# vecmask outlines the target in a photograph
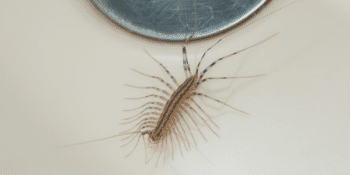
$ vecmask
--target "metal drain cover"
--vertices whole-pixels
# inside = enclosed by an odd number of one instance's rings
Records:
[[[165,40],[184,40],[187,27],[184,13],[183,0],[92,0],[95,5],[112,20],[120,25],[133,32],[149,37]],[[197,24],[196,31],[193,38],[197,39],[210,36],[218,33],[239,23],[253,13],[267,2],[269,0],[196,0],[197,14]],[[188,35],[190,35],[193,29],[195,22],[194,0],[185,0],[185,7],[187,16],[188,28]]]

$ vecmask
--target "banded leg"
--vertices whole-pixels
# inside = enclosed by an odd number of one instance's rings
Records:
[[[154,94],[150,94],[152,95],[143,96],[145,97],[131,98],[124,98],[127,99],[141,99],[150,97],[154,97],[159,98],[165,101],[168,101],[168,99],[163,96],[158,95]]]
[[[140,125],[137,129],[136,131],[140,131],[146,128],[150,127],[150,129],[151,129],[155,128],[157,123],[154,121],[147,121],[149,122],[145,122]],[[129,138],[135,134],[133,134],[125,138],[124,138],[120,140],[125,140]],[[148,124],[154,124],[152,125],[146,125]]]
[[[122,120],[126,120],[131,119],[141,114],[145,111],[149,109],[154,109],[160,111],[164,110],[162,108],[154,107],[148,107],[144,109],[144,110],[137,114],[131,117],[125,118]]]
[[[137,124],[133,127],[125,131],[121,132],[122,133],[126,133],[133,129],[137,126],[139,126],[138,130],[141,126],[148,123],[141,123],[146,121],[148,122],[152,122],[153,123],[154,121],[155,125],[158,119],[154,117],[148,117],[150,118],[146,118],[142,120]],[[148,120],[149,120],[151,121],[147,121]]]
[[[182,122],[185,122],[186,125],[189,130],[193,140],[196,146],[197,146],[197,145],[192,132],[191,129],[187,123],[185,119],[182,115],[182,114],[177,115],[181,117],[180,118],[184,121]]]
[[[135,88],[148,89],[153,89],[163,93],[169,96],[170,96],[170,93],[165,90],[159,89],[161,88],[153,87],[140,87],[124,84],[127,86]]]
[[[135,136],[127,143],[121,146],[122,147],[126,146],[127,145],[133,141],[137,136],[137,134],[135,134]],[[140,133],[140,135],[141,135],[141,134]]]
[[[199,105],[192,99],[190,100],[204,113],[211,122],[213,124],[218,128],[220,127],[214,123],[211,118]]]
[[[156,151],[153,151],[153,153],[149,160],[145,163],[147,163],[151,160],[154,155]]]
[[[119,123],[122,125],[122,124],[126,124],[131,123],[139,119],[144,116],[149,115],[153,115],[151,114],[156,115],[160,115],[160,113],[154,112],[147,112],[149,113],[145,113],[140,116],[137,118],[131,121],[123,123]]]
[[[192,74],[190,70],[190,66],[188,62],[187,55],[187,53],[185,45],[183,47],[183,63],[184,71],[186,78],[190,78],[188,77],[192,76]]]
[[[149,127],[152,129],[155,128],[155,125],[143,125],[145,126],[140,126],[137,131],[140,131],[142,134],[141,130]],[[128,136],[128,137],[122,139],[120,140],[125,140],[131,137],[135,134],[137,135],[138,134],[134,133],[133,134]],[[125,146],[124,144],[123,146]]]
[[[190,68],[190,66],[188,62],[187,55],[186,46],[189,40],[193,37],[196,27],[197,20],[196,5],[196,0],[194,0],[195,17],[195,22],[193,30],[191,35],[188,39],[187,36],[188,25],[187,20],[187,16],[184,3],[184,0],[183,1],[183,5],[185,17],[186,25],[187,29],[186,27],[185,42],[183,48],[183,64],[184,70],[186,77],[187,78],[192,75]]]
[[[175,133],[176,131],[180,134],[179,135],[183,142],[185,149],[188,151],[187,147],[185,143],[185,140],[181,133],[181,132],[178,127],[176,122],[174,122],[175,130],[174,128]]]
[[[165,163],[166,156],[167,150],[167,144],[168,146],[167,142],[168,138],[167,136],[165,139],[165,146],[166,144],[165,148],[164,161],[164,165]]]
[[[200,129],[197,124],[192,117],[188,111],[184,108],[183,109],[183,110],[189,117],[195,125],[200,133],[203,137],[206,142],[207,142],[207,141]]]
[[[229,107],[242,113],[246,114],[250,115],[249,114],[245,112],[231,106],[219,100],[213,98],[207,95],[201,93],[195,92],[193,92],[193,95],[203,96],[213,100],[224,105]]]
[[[144,138],[144,135],[142,134],[143,141],[145,150],[145,165],[147,162],[147,151],[146,142]]]
[[[191,110],[197,114],[197,117],[198,115],[200,119],[203,120],[203,121],[215,135],[220,138],[220,137],[210,126],[206,121],[206,120],[203,119],[200,115],[190,104],[186,103],[185,104],[186,106],[190,108],[190,110]]]
[[[188,148],[191,149],[190,146],[189,139],[188,139],[185,131],[181,123],[181,120],[177,117],[175,117],[175,120],[178,120],[178,122],[180,126],[180,127],[184,134],[184,138],[185,138],[188,144]],[[177,127],[177,122],[176,125]],[[181,133],[180,130],[179,132]]]
[[[141,135],[141,133],[138,138],[137,142],[132,151],[127,155],[124,157],[128,157],[130,154],[131,156],[131,154],[136,148],[139,142]]]
[[[162,78],[154,76],[149,75],[138,71],[134,69],[132,69],[132,70],[145,76],[146,76],[157,79],[163,83],[170,89],[173,91],[175,91],[175,90],[169,83],[165,82]]]
[[[228,55],[218,59],[215,61],[205,69],[204,69],[200,75],[200,79],[202,79],[205,73],[211,69],[209,68],[211,68],[217,63],[222,60],[226,58],[237,54],[246,50],[262,43],[266,41],[274,36],[278,34],[278,33],[275,34],[257,43],[246,48],[241,50]]]
[[[179,85],[176,79],[165,66],[164,66],[157,60],[152,56],[144,49],[145,52],[155,61],[162,67],[163,67],[163,68],[173,81],[178,87]]]
[[[261,74],[259,75],[250,76],[238,77],[211,77],[205,78],[198,82],[197,85],[197,86],[202,83],[208,81],[206,80],[210,80],[225,79],[233,79],[248,78],[254,78],[259,77],[264,75],[265,74]]]
[[[172,139],[172,134],[170,134],[170,138],[172,147],[172,160],[174,160],[174,145]]]
[[[162,154],[164,149],[163,148],[164,139],[162,139],[160,149],[161,150],[157,161],[156,166],[156,168],[160,159],[161,155]]]
[[[196,74],[198,74],[200,65],[204,57],[208,51],[212,49],[215,45],[219,43],[222,39],[221,39],[218,41],[213,45],[206,50],[202,56],[197,66],[196,70]]]
[[[139,109],[146,106],[147,105],[151,104],[155,104],[159,106],[164,107],[165,106],[164,103],[158,102],[148,102],[143,105],[139,107],[133,109],[125,110],[122,111],[131,111]]]
[[[174,130],[173,134],[174,133],[179,146],[180,152],[183,158],[183,156],[182,150],[178,136],[175,131],[175,128]],[[169,134],[173,133],[171,132],[173,131],[169,131]]]

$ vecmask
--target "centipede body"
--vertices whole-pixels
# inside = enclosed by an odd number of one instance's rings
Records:
[[[183,59],[183,68],[186,79],[183,83],[179,84],[176,79],[165,66],[146,51],[146,52],[169,76],[177,88],[174,88],[170,83],[159,77],[153,75],[149,75],[133,69],[135,72],[150,78],[156,79],[167,86],[167,90],[156,87],[138,87],[131,85],[126,85],[135,88],[148,89],[158,91],[162,95],[152,94],[142,97],[128,99],[140,99],[152,97],[163,101],[150,101],[136,108],[123,111],[132,111],[142,109],[137,115],[122,119],[126,122],[120,124],[137,124],[122,133],[110,137],[79,143],[74,145],[84,144],[108,139],[120,136],[127,136],[121,140],[126,140],[131,139],[121,147],[128,145],[136,139],[137,141],[131,152],[127,156],[131,155],[138,145],[141,137],[147,154],[147,147],[152,147],[153,151],[152,157],[148,159],[146,154],[145,159],[146,163],[151,160],[155,152],[159,152],[159,158],[164,151],[164,160],[167,151],[171,151],[172,158],[174,159],[174,148],[178,147],[182,156],[182,147],[190,151],[192,142],[197,145],[196,139],[189,124],[194,125],[205,141],[206,138],[195,120],[200,119],[211,131],[214,135],[219,136],[214,130],[212,126],[218,127],[206,112],[195,100],[197,96],[208,99],[226,106],[242,113],[248,114],[219,100],[197,91],[198,87],[207,82],[217,80],[244,78],[253,78],[263,76],[261,75],[253,75],[241,77],[204,77],[209,70],[220,62],[250,48],[262,43],[276,35],[275,34],[249,47],[217,59],[200,72],[201,63],[207,52],[220,42],[221,39],[205,51],[196,67],[195,71],[193,74],[187,58],[186,44],[193,35],[195,27],[190,38],[187,38],[182,49]]]

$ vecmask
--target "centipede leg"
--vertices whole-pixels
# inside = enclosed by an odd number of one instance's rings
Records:
[[[157,60],[152,56],[144,49],[145,52],[155,61],[162,67],[163,67],[163,68],[173,81],[178,87],[179,85],[176,79],[165,66],[164,66]]]
[[[207,95],[201,93],[195,92],[193,92],[193,95],[203,96],[215,101],[231,108],[245,114],[249,114],[245,112],[231,106],[219,100],[213,98]]]
[[[184,121],[186,125],[189,130],[193,140],[196,146],[197,146],[197,145],[192,132],[191,129],[187,123],[184,117],[180,114],[179,113],[180,118]]]
[[[143,117],[143,116],[152,115],[160,115],[160,113],[154,112],[147,112],[149,113],[145,113],[140,116],[137,118],[131,121],[123,123],[120,123],[120,125],[126,124],[134,122],[139,119]]]
[[[168,146],[167,148],[168,143],[167,145],[168,136],[167,138],[166,136],[165,141],[165,147],[164,160],[164,165],[165,163],[167,150]]]
[[[160,150],[161,150],[157,161],[156,166],[157,167],[159,161],[162,153],[164,149],[163,150],[163,145],[164,141],[162,138],[161,147],[160,145]],[[159,146],[159,145],[158,144],[158,146]]]
[[[130,154],[131,156],[131,154],[136,148],[139,142],[141,135],[141,133],[139,136],[136,144],[132,151],[127,155],[124,157],[128,157]]]
[[[144,135],[142,135],[144,145],[145,151],[145,165],[147,161],[147,150],[146,143],[144,137]]]
[[[159,106],[164,107],[165,106],[164,103],[151,101],[152,102],[148,102],[141,106],[133,109],[123,110],[124,111],[131,111],[139,109],[146,106],[146,105],[153,104],[157,104]]]
[[[151,109],[155,109],[159,111],[162,111],[162,109],[157,107],[148,107],[144,109],[144,110],[137,114],[131,117],[125,118],[121,120],[128,120],[136,117],[141,114],[147,110]]]
[[[178,120],[178,122],[184,134],[184,136],[188,144],[188,148],[191,149],[190,146],[189,139],[188,141],[187,135],[184,128],[183,127],[181,121],[178,117],[178,116],[174,118],[177,120]]]
[[[197,124],[189,113],[184,107],[183,109],[184,111],[189,117],[195,125],[200,133],[203,137],[206,142],[207,142],[207,141],[203,134],[199,128]]]
[[[192,99],[190,100],[204,113],[211,122],[213,124],[218,128],[219,128],[219,126],[215,124],[211,118],[198,104]]]
[[[183,142],[185,149],[188,151],[187,147],[185,143],[185,140],[180,131],[178,127],[176,122],[174,122],[175,129],[174,130],[175,132],[176,130],[179,134]]]
[[[186,104],[191,110],[197,114],[198,117],[199,115],[199,119],[200,117],[202,121],[203,119],[203,121],[215,135],[220,138],[218,134],[214,131],[206,121],[207,120],[204,120],[196,110],[191,106],[189,105],[191,104],[186,103]]]
[[[169,135],[170,137],[172,148],[172,159],[174,162],[174,145],[172,139],[172,134]]]
[[[175,131],[175,128],[174,130],[173,134],[174,133],[179,146],[180,152],[183,158],[183,155],[181,145],[178,137]],[[172,132],[170,129],[169,134],[172,134]]]
[[[150,75],[140,72],[136,70],[132,69],[132,70],[145,76],[146,76],[157,79],[163,83],[170,89],[173,91],[175,91],[175,90],[169,83],[165,82],[162,78]]]

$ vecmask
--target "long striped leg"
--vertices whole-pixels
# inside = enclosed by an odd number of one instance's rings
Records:
[[[204,69],[200,75],[200,79],[202,79],[205,73],[211,69],[209,68],[211,68],[217,63],[222,60],[226,58],[237,54],[246,50],[262,43],[266,41],[274,36],[278,34],[279,33],[277,33],[273,35],[253,45],[241,50],[228,55],[218,59],[211,64],[205,69]]]
[[[185,140],[186,138],[186,140],[188,144],[188,148],[190,149],[190,144],[185,131],[181,123],[181,120],[177,117],[175,117],[175,120],[178,120],[178,122],[180,126],[180,127],[182,130],[184,134],[183,133]],[[181,133],[180,129],[179,132]],[[177,122],[176,125],[177,127]]]
[[[139,107],[133,109],[123,110],[124,111],[131,111],[139,109],[144,107],[150,104],[155,104],[159,106],[163,107],[166,105],[164,103],[158,102],[148,102],[143,105]]]
[[[154,112],[147,112],[149,113],[145,113],[140,116],[137,118],[131,121],[123,123],[119,123],[122,125],[122,124],[126,124],[131,123],[137,120],[146,115],[153,115],[151,114],[156,115],[160,115],[160,113]]]
[[[196,5],[196,0],[194,0],[195,17],[195,22],[193,30],[191,35],[188,39],[187,36],[188,25],[187,20],[187,16],[184,3],[184,0],[183,1],[183,5],[185,17],[186,25],[187,29],[186,27],[185,42],[183,48],[183,63],[184,71],[187,79],[190,76],[192,76],[191,69],[190,71],[190,66],[188,62],[187,56],[186,45],[191,38],[193,37],[196,27],[197,20]]]
[[[187,123],[185,119],[182,115],[182,114],[177,115],[181,117],[181,118],[185,123],[190,132],[190,133],[195,144],[197,147],[197,145],[192,132],[191,129]]]
[[[124,157],[128,157],[130,154],[131,156],[131,154],[136,148],[139,142],[141,135],[141,133],[139,136],[136,144],[132,151],[127,155]]]
[[[126,133],[133,129],[137,126],[139,126],[138,130],[142,125],[149,123],[155,123],[156,125],[156,123],[158,119],[159,118],[152,117],[148,117],[150,118],[146,118],[142,120],[137,124],[131,128],[125,131],[121,132],[122,133]],[[151,120],[149,121],[146,120]],[[143,122],[145,123],[142,123]]]
[[[144,133],[140,130],[142,130],[146,128],[154,129],[156,126],[157,125],[145,125],[140,127],[139,127],[137,131],[140,131],[138,132],[142,134]],[[135,134],[134,132],[133,134],[128,136],[128,137],[122,139],[120,140],[125,140],[129,138]],[[126,144],[122,146],[120,147],[122,147],[126,145],[128,144]]]
[[[190,70],[190,66],[188,62],[187,55],[186,47],[184,45],[183,50],[183,63],[184,71],[186,78],[190,78],[188,77],[192,76],[192,74]]]
[[[192,117],[188,111],[184,108],[183,109],[183,110],[189,117],[195,125],[200,133],[203,137],[206,142],[207,142],[207,141],[200,129],[197,124]]]
[[[168,101],[168,99],[162,96],[161,96],[154,94],[150,94],[152,95],[143,96],[145,97],[131,98],[124,98],[127,99],[141,99],[150,97],[154,97],[159,98],[165,101]]]
[[[157,167],[159,161],[162,153],[164,149],[163,148],[164,139],[162,139],[161,146],[160,145],[160,150],[161,150],[157,161],[156,166]],[[158,144],[158,146],[159,146],[159,145]]]
[[[149,160],[145,163],[147,163],[151,160],[154,155],[156,151],[153,151],[153,153],[151,157],[149,158],[151,159],[147,159]]]
[[[211,122],[213,124],[218,128],[220,127],[214,123],[211,118],[199,105],[192,99],[190,100],[204,113]]]
[[[173,133],[175,134],[175,137],[177,141],[179,146],[180,152],[183,158],[183,155],[182,150],[178,136],[176,133],[175,128]],[[169,131],[170,135],[172,132],[173,131]]]
[[[162,78],[154,76],[149,75],[138,71],[133,69],[132,70],[145,76],[146,76],[157,79],[163,83],[170,89],[173,91],[175,91],[175,90],[169,83],[165,82]]]
[[[143,123],[137,128],[136,132],[137,131],[142,131],[140,130],[144,129],[148,127],[155,128],[155,127],[157,123],[158,122],[152,121],[148,121]],[[135,135],[133,134],[131,135],[129,135],[129,136],[122,139],[120,140],[125,140],[129,138],[133,135]],[[146,125],[148,124],[154,124],[152,125]]]
[[[155,61],[162,67],[163,67],[163,68],[173,81],[178,87],[179,85],[177,81],[174,76],[170,73],[170,71],[157,60],[152,56],[144,49],[145,52]]]
[[[178,132],[181,139],[182,139],[185,149],[188,151],[187,146],[186,146],[184,138],[181,133],[178,127],[176,122],[174,122],[174,126],[175,126],[174,132]]]
[[[191,104],[185,103],[185,105],[191,109],[191,110],[197,114],[198,117],[199,115],[199,119],[200,117],[202,121],[203,119],[203,121],[215,135],[220,138],[218,134],[214,131],[206,121],[207,120],[204,120],[196,110],[191,106],[189,105]]]
[[[164,160],[164,165],[165,163],[166,156],[167,150],[167,144],[168,146],[167,142],[168,138],[167,136],[165,139],[165,147]]]
[[[170,137],[172,148],[172,159],[174,162],[174,146],[172,138],[172,134],[169,135]],[[170,132],[171,132],[171,131],[170,130]]]
[[[122,120],[128,120],[136,117],[141,114],[145,111],[149,109],[154,109],[160,111],[162,111],[162,108],[154,107],[148,107],[144,109],[144,110],[137,114],[131,117],[125,118]]]
[[[198,74],[200,65],[204,57],[208,51],[212,49],[215,45],[219,43],[222,39],[221,39],[218,41],[213,45],[206,50],[202,56],[197,66],[196,70],[196,74]]]
[[[134,136],[129,142],[123,145],[121,147],[123,147],[129,144],[130,143],[136,138],[137,135],[137,133],[134,133],[134,134],[130,135],[127,137],[120,140],[124,140],[130,138],[131,137]],[[137,131],[141,131],[143,129],[143,127],[137,130]],[[142,132],[141,132],[142,133]],[[135,135],[135,136],[134,135]]]
[[[242,113],[246,114],[250,115],[249,114],[245,112],[231,106],[219,100],[213,98],[207,95],[201,93],[195,92],[193,92],[193,95],[203,96],[213,100],[224,105],[229,107]]]
[[[146,143],[144,137],[144,135],[142,135],[144,145],[145,151],[145,165],[147,162],[147,150]]]
[[[202,83],[207,81],[207,80],[222,79],[233,79],[248,78],[254,78],[259,77],[264,75],[265,74],[261,74],[259,75],[250,76],[238,77],[210,77],[202,79],[201,81],[197,83],[197,85],[202,84]]]
[[[167,95],[168,96],[170,96],[170,93],[165,90],[155,87],[140,87],[124,84],[127,86],[135,88],[146,89],[153,89],[163,93]]]

